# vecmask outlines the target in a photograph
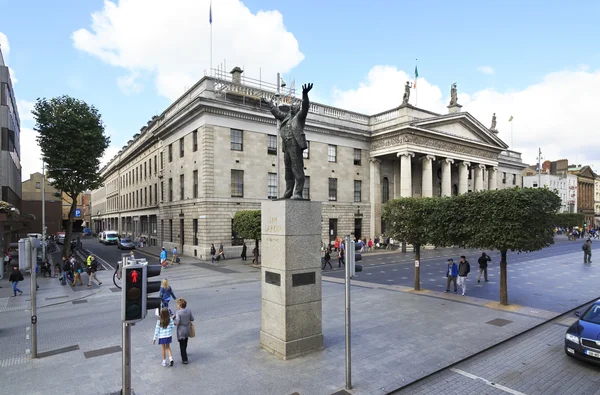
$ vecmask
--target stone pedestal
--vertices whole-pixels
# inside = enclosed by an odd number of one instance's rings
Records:
[[[260,335],[260,346],[283,359],[289,359],[315,351],[323,348],[322,319],[321,277],[320,254],[322,219],[321,202],[282,200],[263,202],[261,206],[262,246],[262,327]]]

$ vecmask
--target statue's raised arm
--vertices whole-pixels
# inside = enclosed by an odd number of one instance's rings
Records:
[[[310,107],[310,103],[309,99],[308,94],[313,87],[313,83],[307,83],[309,84],[304,84],[302,87],[302,106],[299,115],[304,122],[306,118]]]

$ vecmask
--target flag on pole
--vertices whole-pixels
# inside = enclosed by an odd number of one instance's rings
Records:
[[[419,77],[417,65],[415,65],[414,77],[414,81],[413,88],[415,88],[416,90],[417,85],[417,81],[418,75]]]
[[[212,2],[210,3],[209,12],[209,24],[213,25],[212,24]]]
[[[509,119],[509,122],[512,122],[513,118],[512,114]]]

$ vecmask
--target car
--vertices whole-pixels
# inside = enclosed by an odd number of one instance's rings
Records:
[[[84,228],[83,230],[83,234],[86,236],[92,236],[92,229],[90,228]]]
[[[118,249],[124,249],[122,250],[129,249],[135,249],[135,244],[131,238],[127,237],[124,237],[120,238],[118,243],[117,246]]]
[[[58,232],[56,233],[57,239],[57,244],[64,244],[65,238],[65,232]]]
[[[115,231],[105,231],[101,233],[100,242],[106,245],[114,244],[117,245],[118,243],[118,233]]]
[[[576,358],[589,362],[600,365],[600,300],[596,300],[583,314],[576,310],[575,315],[580,318],[569,327],[565,335],[565,351],[567,355]]]

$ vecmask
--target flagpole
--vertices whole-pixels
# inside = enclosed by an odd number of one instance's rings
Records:
[[[514,149],[513,144],[513,121],[511,121],[511,149],[515,150]]]
[[[415,107],[418,107],[418,92],[416,84],[417,82],[418,74],[417,70],[417,65],[418,59],[415,59]]]
[[[213,47],[213,38],[212,19],[212,0],[210,3],[209,15],[210,31],[210,73],[212,74],[212,64],[213,57],[212,59]]]

